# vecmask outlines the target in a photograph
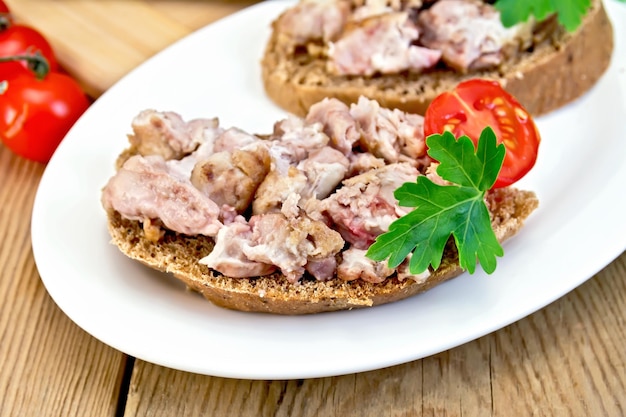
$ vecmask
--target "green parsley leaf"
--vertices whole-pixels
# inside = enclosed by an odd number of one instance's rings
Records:
[[[534,16],[537,20],[542,20],[546,18],[551,14],[556,13],[558,21],[570,32],[574,31],[581,23],[584,16],[591,6],[591,0],[497,0],[494,5],[501,15],[501,21],[505,27],[510,27],[518,23],[527,21],[530,16]]]
[[[401,206],[416,208],[408,214],[399,218],[391,224],[388,232],[381,234],[369,248],[366,255],[376,261],[388,260],[389,267],[396,268],[412,253],[409,263],[411,273],[417,274],[426,270],[430,264],[436,270],[440,265],[446,243],[452,234],[459,254],[459,265],[472,274],[475,270],[477,260],[487,273],[492,273],[496,267],[496,257],[504,254],[492,228],[488,210],[484,200],[485,194],[494,184],[504,159],[505,149],[503,144],[497,145],[494,131],[488,127],[481,134],[477,149],[468,137],[463,136],[456,140],[450,131],[440,135],[432,135],[427,138],[428,154],[440,163],[436,171],[442,178],[455,184],[442,186],[434,183],[425,176],[419,176],[415,183],[405,183],[395,191],[394,195]]]
[[[541,20],[545,19],[549,14],[553,12],[552,7],[551,0],[538,0],[530,1],[508,0],[497,0],[494,5],[496,9],[500,12],[502,24],[506,27],[511,27],[518,23],[524,22],[528,20],[530,16],[534,16],[536,19]]]

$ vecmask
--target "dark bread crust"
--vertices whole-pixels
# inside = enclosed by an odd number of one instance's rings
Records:
[[[603,74],[609,66],[613,49],[613,29],[601,0],[593,0],[591,8],[578,29],[573,33],[567,33],[562,29],[555,30],[549,38],[536,46],[532,51],[523,53],[516,60],[504,64],[498,71],[485,71],[462,74],[449,70],[434,71],[424,74],[410,73],[372,77],[344,76],[332,76],[325,71],[325,60],[304,55],[288,55],[278,47],[278,33],[273,30],[261,62],[263,83],[267,94],[278,106],[299,116],[304,116],[311,105],[327,97],[334,97],[348,104],[356,102],[361,94],[379,102],[382,107],[395,108],[412,113],[423,114],[431,100],[442,92],[453,89],[459,82],[469,78],[483,78],[496,80],[524,106],[534,116],[548,113],[578,98],[591,88]]]
[[[374,306],[397,301],[425,291],[464,272],[458,266],[455,251],[447,251],[440,267],[424,282],[419,283],[410,279],[400,281],[393,277],[378,285],[359,280],[348,282],[336,278],[322,283],[311,279],[296,285],[290,283],[279,273],[268,276],[255,278],[228,278],[197,262],[213,249],[213,239],[201,236],[187,236],[167,231],[158,244],[145,238],[141,223],[124,219],[115,211],[108,214],[108,225],[113,243],[127,256],[151,268],[172,274],[186,284],[189,288],[202,294],[206,299],[219,306],[236,310],[291,315],[316,313]],[[522,227],[525,219],[537,207],[538,203],[535,193],[510,188],[495,190],[487,199],[493,217],[492,224],[499,240],[503,241],[512,236]]]

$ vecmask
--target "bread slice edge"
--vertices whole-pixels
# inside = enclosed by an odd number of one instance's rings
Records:
[[[316,103],[327,97],[334,97],[348,104],[356,102],[361,95],[379,102],[382,107],[395,108],[412,113],[424,114],[429,103],[440,93],[453,89],[459,82],[471,78],[482,78],[496,80],[525,107],[530,114],[538,116],[551,112],[577,99],[590,89],[606,71],[610,63],[614,46],[612,25],[601,0],[593,0],[591,8],[576,31],[571,34],[559,29],[550,40],[541,43],[531,52],[523,53],[519,59],[505,64],[500,69],[462,74],[452,71],[439,71],[423,74],[396,74],[370,78],[354,76],[332,76],[325,71],[325,61],[318,59],[305,63],[292,59],[277,48],[278,33],[273,30],[261,61],[263,83],[267,96],[280,107],[299,116],[305,115],[312,104]]]
[[[289,315],[300,315],[376,306],[401,300],[425,291],[463,273],[454,254],[447,253],[440,267],[424,281],[388,279],[379,284],[357,280],[348,282],[337,279],[322,282],[311,279],[292,285],[279,273],[257,278],[228,278],[197,262],[212,250],[213,239],[202,236],[187,236],[168,231],[158,243],[146,239],[140,222],[124,219],[116,212],[109,212],[107,218],[111,242],[126,256],[150,268],[170,274],[185,283],[188,288],[200,294],[215,305],[234,310]],[[510,187],[494,191],[487,199],[492,217],[492,225],[499,241],[503,242],[517,233],[522,227],[526,218],[538,207],[538,201],[535,193]]]

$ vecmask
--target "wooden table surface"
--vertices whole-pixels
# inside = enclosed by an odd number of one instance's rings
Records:
[[[626,410],[626,253],[577,289],[543,309],[512,325],[459,347],[420,360],[382,370],[328,378],[282,381],[249,381],[198,375],[161,367],[128,356],[94,339],[69,320],[50,298],[42,284],[33,259],[30,237],[30,218],[33,200],[45,166],[20,159],[0,144],[0,392],[0,416],[191,416],[195,415],[284,416],[623,416]],[[159,50],[197,28],[246,6],[246,1],[234,2],[189,0],[153,1],[121,0],[7,0],[19,20],[37,27],[50,38],[64,67],[96,98],[120,77]]]

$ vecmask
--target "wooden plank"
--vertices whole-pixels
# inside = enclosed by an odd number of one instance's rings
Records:
[[[37,186],[43,170],[42,165],[26,161],[14,155],[0,143],[0,323],[0,414],[10,416],[113,416],[117,405],[119,387],[125,361],[124,355],[102,344],[84,332],[66,317],[48,295],[38,275],[32,254],[30,238],[30,215]]]
[[[147,1],[131,0],[75,1],[7,0],[8,4],[18,21],[36,27],[51,43],[59,61],[67,72],[76,78],[88,94],[96,98],[130,71],[158,52],[200,27],[252,4],[252,0],[206,2],[189,0],[179,1]]]
[[[249,381],[209,377],[176,371],[137,360],[133,371],[125,414],[129,416],[242,415],[310,416],[319,415],[372,416],[445,416],[576,415],[610,416],[626,414],[626,352],[622,345],[626,337],[626,254],[581,287],[546,308],[502,330],[459,347],[425,359],[383,370],[330,378],[289,381]],[[29,247],[29,213],[42,167],[14,157],[0,145],[0,304],[0,393],[3,415],[114,415],[125,356],[107,347],[77,328],[51,301],[39,280]],[[86,2],[71,0],[7,0],[19,19],[38,28],[51,40],[63,65],[84,84],[91,95],[97,96],[135,66],[193,30],[250,4],[245,1],[174,1],[109,0]]]
[[[159,416],[224,415],[256,416],[263,415],[303,417],[325,415],[358,416],[507,416],[518,415],[533,416],[578,415],[608,416],[623,415],[626,410],[626,354],[622,344],[626,337],[626,310],[619,307],[626,304],[626,253],[595,277],[571,293],[536,313],[499,331],[451,350],[414,362],[381,370],[329,378],[287,381],[247,381],[197,375],[164,368],[138,360],[135,366],[125,415],[129,417]],[[332,355],[332,345],[327,349]]]
[[[191,30],[195,30],[217,20],[258,2],[260,0],[213,0],[209,2],[205,1],[183,0],[181,1],[154,1],[150,3],[152,7],[163,12],[172,19],[181,23]]]

